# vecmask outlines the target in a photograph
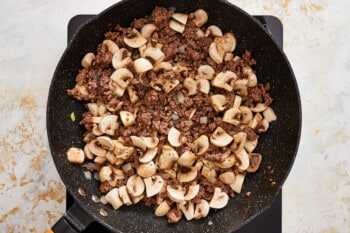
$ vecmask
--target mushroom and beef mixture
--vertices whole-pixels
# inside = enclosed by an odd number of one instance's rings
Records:
[[[260,84],[252,67],[256,63],[248,50],[240,56],[234,53],[236,42],[234,31],[223,33],[217,25],[207,25],[208,16],[206,12],[200,9],[188,14],[174,12],[162,7],[156,7],[150,16],[134,20],[128,28],[117,25],[105,34],[105,40],[99,44],[95,53],[88,53],[82,59],[82,68],[76,76],[76,86],[68,91],[68,94],[79,100],[87,101],[86,107],[88,111],[83,114],[81,123],[86,129],[84,140],[86,144],[83,149],[71,147],[67,152],[67,157],[70,162],[80,164],[90,171],[95,171],[99,174],[101,196],[116,210],[124,205],[131,205],[143,200],[147,205],[154,206],[156,216],[167,216],[169,223],[177,223],[184,215],[187,220],[205,218],[210,209],[219,209],[226,206],[230,198],[241,191],[246,174],[258,170],[263,156],[254,151],[258,143],[259,135],[268,129],[270,122],[276,120],[276,115],[270,106],[272,99],[268,93],[270,89],[269,83]]]

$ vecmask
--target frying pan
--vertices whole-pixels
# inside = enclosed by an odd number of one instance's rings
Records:
[[[123,233],[130,232],[233,232],[249,222],[264,211],[273,203],[274,199],[279,192],[293,164],[298,147],[301,129],[301,107],[298,87],[291,67],[283,51],[275,41],[254,18],[237,7],[225,1],[219,0],[179,0],[175,1],[163,0],[125,0],[112,6],[84,24],[79,29],[74,35],[58,64],[52,80],[49,92],[47,107],[47,126],[49,145],[53,159],[60,176],[68,191],[75,198],[75,203],[66,213],[51,229],[55,232],[82,232],[92,221],[98,221],[111,231]],[[263,161],[257,173],[247,175],[241,195],[236,195],[225,208],[217,211],[211,210],[208,217],[203,219],[189,222],[182,220],[177,224],[168,224],[165,218],[154,218],[154,210],[141,203],[133,206],[123,207],[115,211],[108,205],[96,203],[92,200],[92,195],[99,195],[99,182],[93,178],[89,180],[84,177],[85,168],[69,163],[66,158],[66,151],[72,146],[83,147],[83,127],[79,125],[81,114],[85,111],[83,102],[74,99],[66,94],[66,90],[75,86],[75,77],[81,67],[80,62],[85,54],[96,49],[97,45],[102,41],[110,23],[114,25],[118,23],[125,27],[129,25],[133,19],[150,15],[155,6],[173,7],[178,12],[190,13],[201,7],[208,12],[209,18],[207,25],[213,24],[219,26],[224,32],[233,29],[237,38],[237,46],[235,53],[239,55],[246,50],[250,51],[258,63],[255,68],[260,82],[270,82],[272,89],[270,93],[274,100],[272,107],[279,119],[272,123],[267,133],[261,136],[256,151],[263,154]],[[77,117],[76,121],[72,123],[70,116],[73,111]],[[271,178],[278,184],[272,187],[269,182]],[[108,216],[101,215],[101,207],[105,210]],[[253,194],[248,198],[243,194],[249,191]],[[272,174],[269,165],[274,170]],[[212,224],[208,226],[209,219]]]

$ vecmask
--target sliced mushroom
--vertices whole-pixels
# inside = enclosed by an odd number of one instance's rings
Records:
[[[165,183],[163,179],[160,175],[153,175],[153,176],[145,178],[144,179],[145,186],[146,190],[146,195],[147,197],[151,197],[158,194],[162,189]]]
[[[185,25],[181,23],[176,20],[170,19],[169,22],[169,27],[175,31],[180,32],[178,33],[183,33],[185,29]]]
[[[210,202],[209,201],[209,206],[214,209],[219,209],[223,208],[227,205],[229,198],[228,194],[222,191],[221,188],[217,187],[214,189],[214,193],[212,198]]]
[[[155,165],[153,161],[151,161],[147,163],[143,163],[139,164],[136,170],[138,175],[144,178],[150,177],[154,175],[155,175],[157,170]]]
[[[257,127],[263,119],[263,117],[260,113],[256,113],[253,118],[251,124],[249,126],[254,129],[258,128]]]
[[[215,183],[217,179],[217,175],[216,170],[207,166],[203,165],[201,172],[201,175],[207,179],[210,183]]]
[[[239,107],[239,109],[241,113],[241,122],[242,124],[246,124],[248,125],[251,121],[253,118],[253,114],[250,108],[246,106],[243,106],[243,105]]]
[[[191,166],[195,163],[196,159],[196,155],[190,151],[185,151],[179,158],[177,162],[178,162],[178,164],[185,167],[189,167]]]
[[[181,183],[193,181],[195,179],[196,179],[198,173],[196,168],[194,167],[186,168],[188,167],[182,167],[178,173],[177,176],[177,178]]]
[[[145,58],[139,58],[134,61],[134,68],[137,74],[141,74],[146,72],[152,69],[153,67],[152,63],[147,59]]]
[[[224,122],[238,126],[240,124],[241,112],[239,109],[235,108],[231,108],[227,110],[226,110],[222,119]]]
[[[143,137],[145,136],[141,137],[141,138],[145,143],[147,148],[153,149],[151,148],[156,148],[159,142],[159,139],[156,137],[155,136],[151,137]]]
[[[120,111],[120,117],[122,122],[125,127],[128,127],[134,124],[135,124],[135,118],[133,114],[127,111]]]
[[[168,213],[171,208],[171,207],[168,203],[167,201],[164,201],[160,203],[155,210],[155,216],[160,217],[164,216]]]
[[[119,196],[119,192],[118,188],[114,188],[110,190],[105,196],[106,201],[111,205],[112,205],[113,209],[119,209],[123,204],[123,203]]]
[[[225,169],[230,168],[234,166],[236,161],[234,154],[232,154],[227,157],[221,162],[215,162],[215,165],[220,168]]]
[[[204,79],[199,79],[198,81],[197,79],[197,83],[196,81],[198,91],[199,91],[205,94],[209,94],[210,88],[210,84],[208,80]]]
[[[87,103],[86,106],[90,112],[91,112],[93,116],[97,116],[95,117],[99,116],[99,107],[97,103]]]
[[[80,148],[72,147],[70,148],[69,148],[66,154],[67,154],[67,159],[70,163],[81,164],[84,162],[85,158],[84,151]]]
[[[187,23],[188,15],[183,13],[173,13],[171,17],[180,23],[184,25]]]
[[[233,135],[233,142],[230,146],[231,151],[234,152],[239,151],[243,149],[246,143],[247,134],[244,132],[238,132]]]
[[[128,192],[131,197],[136,197],[142,195],[145,189],[145,185],[142,178],[140,176],[136,175],[133,175],[128,178],[126,186]]]
[[[124,68],[128,66],[132,61],[131,57],[131,52],[129,51],[125,48],[121,48],[113,55],[112,60],[112,65],[116,70],[120,68]]]
[[[237,193],[241,193],[242,188],[245,177],[245,175],[241,174],[237,174],[236,177],[235,182],[231,184],[230,183],[230,188]]]
[[[153,71],[157,72],[162,70],[164,71],[168,71],[172,70],[173,67],[171,63],[169,62],[160,62],[160,63],[156,65],[153,67]]]
[[[110,78],[112,80],[120,87],[123,89],[126,89],[128,86],[130,82],[133,78],[134,76],[132,72],[131,72],[126,68],[120,68],[113,72],[113,73]]]
[[[235,81],[236,81],[237,77],[237,76],[234,72],[230,71],[225,71],[227,72],[221,72],[218,74],[216,76],[212,81],[212,85],[216,87],[224,89],[230,92],[233,90]]]
[[[244,79],[239,79],[237,80],[236,80],[234,88],[235,93],[237,93],[241,96],[244,96],[242,97],[248,96],[248,87],[247,89],[248,80]]]
[[[225,54],[224,52],[219,50],[217,46],[214,42],[212,42],[209,47],[209,55],[210,57],[215,63],[220,64],[223,62],[224,54]]]
[[[139,161],[142,163],[147,163],[151,161],[156,157],[158,150],[158,148],[150,148],[148,149],[147,149],[145,153],[139,157]]]
[[[118,188],[119,194],[119,196],[123,203],[124,204],[128,206],[132,205],[133,203],[129,196],[128,191],[127,193],[127,189],[125,185],[122,186]]]
[[[117,122],[118,118],[118,116],[116,115],[107,115],[103,117],[102,117],[101,121],[99,125],[101,131],[106,134],[110,135],[114,135],[116,129],[117,130],[119,127],[119,123]]]
[[[144,194],[139,195],[141,196],[131,197],[134,204],[136,204],[141,201],[143,200],[144,196]]]
[[[263,118],[257,126],[256,125],[256,130],[258,133],[262,133],[266,132],[269,127],[269,123],[264,117],[264,120]]]
[[[124,43],[130,47],[134,48],[138,48],[147,43],[147,39],[143,36],[142,35],[137,29],[132,29],[132,33],[129,35],[124,36]]]
[[[90,152],[96,156],[103,157],[105,157],[107,152],[106,149],[102,148],[99,144],[97,140],[97,139],[92,140],[89,144],[88,142]]]
[[[139,101],[139,98],[136,91],[134,86],[129,86],[128,85],[127,90],[129,97],[131,103],[134,104]]]
[[[153,62],[153,66],[155,66],[162,62],[164,60],[165,56],[161,49],[152,47],[148,47],[144,52],[144,57],[147,58],[151,58],[151,59]]]
[[[114,55],[115,53],[119,51],[119,47],[118,46],[114,41],[107,39],[105,40],[104,40],[102,44],[106,46],[109,52],[110,52]]]
[[[222,183],[227,184],[231,184],[235,182],[235,176],[234,172],[230,171],[222,173],[219,175],[219,179]]]
[[[212,80],[214,76],[215,72],[213,68],[209,65],[201,65],[198,69],[197,71],[198,73],[195,78],[198,79],[203,79]]]
[[[90,53],[92,52],[88,53],[83,57],[83,59],[81,60],[81,64],[84,68],[88,69],[91,66],[93,61],[95,58],[95,57],[94,53]]]
[[[249,153],[253,152],[256,147],[258,143],[258,139],[257,138],[254,140],[246,140],[246,141],[244,145],[244,149]]]
[[[220,112],[224,110],[225,110],[227,102],[227,100],[226,96],[219,94],[214,95],[210,96],[210,100],[213,107],[216,112]]]
[[[173,188],[172,186],[168,185],[166,189],[167,189],[167,193],[169,198],[173,201],[177,203],[181,203],[181,202],[185,201],[184,192],[178,189]]]
[[[249,108],[254,112],[262,112],[268,107],[263,103],[260,103],[256,104],[256,106]]]
[[[106,160],[106,156],[98,156],[94,158],[94,163],[102,165],[106,162],[107,158]]]
[[[209,26],[206,30],[205,35],[208,36],[212,36],[214,37],[219,36],[223,36],[223,34],[220,28],[214,25]]]
[[[84,154],[86,158],[91,160],[94,159],[95,156],[93,155],[89,149],[89,144],[85,144],[84,148],[83,151],[84,149]]]
[[[177,87],[180,83],[181,82],[177,79],[169,79],[171,80],[167,79],[161,78],[157,80],[157,84],[160,84],[162,88],[162,89],[165,93],[169,93]]]
[[[133,145],[143,150],[144,151],[146,151],[147,145],[146,147],[146,143],[142,140],[142,138],[135,136],[130,136],[130,138],[132,142]]]
[[[74,88],[74,89],[80,93],[83,97],[87,97],[89,93],[88,90],[87,85],[82,85],[76,84]]]
[[[275,121],[277,120],[277,116],[276,115],[271,107],[267,107],[263,112],[263,115],[265,119],[269,122]]]
[[[193,79],[189,77],[185,79],[183,83],[183,87],[185,88],[187,92],[186,92],[188,96],[196,95],[198,93],[197,88],[197,82]]]
[[[96,138],[97,142],[101,145],[101,147],[107,150],[112,151],[114,150],[114,144],[111,138],[107,136],[101,136]]]
[[[189,186],[187,191],[184,197],[185,199],[185,201],[187,201],[191,200],[196,197],[199,192],[200,188],[200,185],[198,184],[193,184],[195,185],[191,185]]]
[[[201,218],[207,217],[208,214],[210,209],[209,203],[204,199],[202,199],[197,203],[196,204],[194,213],[194,217],[193,218],[197,220]]]
[[[141,29],[141,35],[146,38],[150,38],[154,32],[157,28],[154,24],[151,23],[149,24],[144,25]]]
[[[169,130],[168,135],[168,141],[172,146],[177,147],[181,146],[182,145],[186,142],[186,137],[182,136],[181,132],[176,129],[176,128],[173,127]]]
[[[158,161],[158,165],[159,169],[164,169],[169,168],[172,166],[174,162],[178,161],[179,157],[177,152],[170,146],[164,145],[162,149],[162,153],[159,156]]]
[[[187,221],[189,221],[193,219],[194,215],[194,206],[193,202],[189,201],[180,203],[177,204],[179,208],[180,208],[184,215]]]
[[[109,166],[103,166],[98,173],[98,175],[100,179],[101,182],[109,181],[111,178],[112,172],[112,168]]]
[[[199,37],[204,37],[205,35],[204,31],[199,28],[198,28],[196,32],[196,35]]]
[[[210,142],[214,145],[218,147],[224,147],[231,143],[232,139],[233,140],[232,136],[229,135],[225,130],[220,127],[217,127],[217,128],[212,134],[210,137]]]
[[[202,27],[208,20],[208,16],[207,12],[202,9],[197,9],[193,14],[194,18],[192,20],[194,24],[198,27]]]
[[[114,140],[114,144],[115,146],[114,151],[113,151],[116,157],[116,158],[126,160],[130,158],[133,154],[135,150],[134,147],[127,147],[125,146],[120,142],[116,140]]]
[[[226,52],[233,52],[236,47],[236,39],[231,33],[230,36],[227,34],[223,35],[225,36],[218,36],[214,38],[214,42],[217,46],[219,50]]]
[[[201,135],[201,136],[192,142],[191,147],[192,151],[196,154],[198,155],[202,155],[207,152],[207,151],[209,148],[209,140],[207,136],[205,135]]]
[[[240,171],[244,171],[248,168],[250,164],[248,163],[250,163],[248,153],[244,150],[246,149],[241,149],[243,150],[240,150],[236,152],[236,156],[239,162],[239,164],[238,168]]]
[[[247,168],[247,172],[256,172],[259,168],[262,161],[262,155],[258,153],[250,153],[249,156],[249,167]]]

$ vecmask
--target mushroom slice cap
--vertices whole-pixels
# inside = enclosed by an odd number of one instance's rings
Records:
[[[150,148],[148,149],[147,149],[145,153],[139,157],[139,161],[142,163],[147,163],[151,161],[156,157],[158,150],[158,148]]]
[[[234,154],[233,154],[229,155],[229,156],[225,158],[223,162],[216,162],[215,165],[220,168],[225,169],[230,168],[234,166],[236,161]]]
[[[170,168],[173,164],[174,162],[178,161],[179,157],[178,154],[172,147],[165,145],[162,149],[162,153],[159,155],[158,160],[158,165],[159,169],[165,169]]]
[[[188,15],[183,13],[173,13],[171,17],[182,24],[186,25],[185,24],[187,23]]]
[[[88,68],[92,65],[92,63],[95,58],[95,54],[90,52],[91,53],[87,53],[83,58],[81,61],[81,65],[85,68],[87,69]]]
[[[193,14],[194,18],[192,20],[194,24],[198,27],[202,27],[208,20],[208,15],[206,11],[202,9],[197,9]]]
[[[105,196],[105,198],[110,205],[112,205],[113,209],[119,209],[123,204],[123,203],[119,196],[119,189],[117,188],[112,188]]]
[[[207,217],[208,214],[210,209],[209,203],[204,199],[202,199],[196,204],[194,214],[194,219],[198,220],[198,219],[202,218]]]
[[[145,25],[141,28],[141,35],[145,37],[145,38],[149,38],[151,37],[153,33],[157,28],[154,24],[150,23]]]
[[[104,40],[102,44],[106,46],[109,52],[110,52],[114,55],[115,53],[119,51],[119,47],[118,46],[114,41],[107,39],[105,40]]]
[[[196,155],[190,151],[185,151],[179,158],[177,162],[178,162],[178,164],[185,167],[189,167],[193,165],[196,160]]]
[[[178,172],[177,177],[177,178],[181,183],[188,182],[195,180],[197,176],[198,172],[196,168],[194,167],[192,167],[188,168],[184,167]]]
[[[120,68],[113,72],[113,73],[110,78],[114,81],[115,81],[117,85],[123,89],[126,89],[128,86],[131,80],[134,76],[132,72],[131,72],[126,68]]]
[[[246,140],[246,143],[244,145],[244,149],[249,153],[253,152],[256,147],[258,144],[258,140],[257,138],[254,140]]]
[[[112,151],[114,150],[114,144],[111,138],[107,136],[100,136],[96,138],[98,143],[102,146],[101,147],[107,150]]]
[[[136,175],[133,175],[128,178],[126,186],[128,192],[131,197],[135,197],[139,196],[143,194],[145,189],[145,185],[143,180],[140,176]]]
[[[277,119],[277,117],[275,113],[271,107],[267,107],[263,112],[263,115],[265,119],[269,122],[276,121]]]
[[[175,128],[173,127],[169,130],[168,135],[168,141],[172,146],[177,147],[181,146],[182,145],[186,142],[186,137],[182,136],[181,132]]]
[[[193,184],[195,185],[190,185],[188,188],[188,190],[185,195],[184,197],[186,201],[192,200],[192,199],[196,197],[199,192],[200,189],[200,185],[198,184]]]
[[[258,133],[263,133],[267,131],[269,127],[269,123],[265,118],[263,119],[262,119],[260,123],[257,125],[256,130]]]
[[[222,119],[224,122],[237,126],[240,124],[241,113],[239,109],[235,108],[231,108],[227,110],[226,110]]]
[[[186,220],[189,221],[193,219],[194,215],[194,206],[193,202],[189,201],[187,202],[178,203],[178,206],[181,210],[185,216]]]
[[[183,33],[185,29],[185,25],[175,20],[171,19],[169,21],[169,27],[175,31],[180,32],[178,33]]]
[[[268,107],[263,103],[260,103],[256,104],[256,106],[249,108],[254,112],[262,112]]]
[[[142,140],[143,139],[137,136],[130,136],[130,138],[132,142],[133,145],[143,150],[144,151],[145,151],[147,147],[146,148],[146,143]]]
[[[153,67],[152,63],[147,59],[145,58],[139,58],[134,61],[134,68],[137,74],[141,74],[146,72],[152,69]]]
[[[222,173],[219,176],[219,180],[225,184],[231,184],[235,182],[235,176],[234,172],[230,171]]]
[[[205,94],[209,94],[210,88],[210,84],[208,80],[204,79],[200,79],[195,83],[197,83],[197,87],[198,91],[199,91]]]
[[[217,177],[216,170],[211,168],[207,166],[204,166],[204,164],[201,171],[201,175],[205,177],[210,183],[215,183],[217,179]]]
[[[162,189],[165,183],[164,182],[163,178],[159,175],[153,175],[153,176],[145,178],[144,179],[145,186],[146,190],[146,195],[147,197],[151,197],[159,193]]]
[[[227,102],[227,100],[226,96],[219,94],[214,95],[210,96],[210,100],[213,107],[216,112],[220,112],[224,110],[225,110]]]
[[[197,82],[193,79],[189,77],[185,79],[183,83],[183,87],[187,90],[187,95],[189,96],[196,95],[197,93]]]
[[[215,37],[218,36],[223,36],[223,34],[221,30],[218,26],[213,25],[209,26],[206,30],[205,34],[206,36],[210,36],[211,35]]]
[[[166,189],[167,191],[168,197],[173,201],[177,203],[181,203],[181,202],[185,201],[184,192],[180,190],[176,189],[169,185],[168,185]]]
[[[227,72],[221,72],[215,76],[215,77],[212,81],[212,85],[219,88],[225,89],[225,90],[230,92],[233,90],[234,86],[234,82],[236,81],[237,77],[237,76],[234,72],[230,71],[225,71]]]
[[[227,205],[229,198],[228,194],[222,191],[221,188],[217,187],[214,190],[214,194],[210,202],[209,201],[209,206],[214,209],[219,209],[223,208]]]
[[[224,35],[226,36],[218,36],[214,38],[214,44],[215,42],[218,48],[218,49],[227,52],[233,52],[236,47],[236,38],[234,36],[230,36]]]
[[[220,64],[223,62],[224,54],[224,52],[219,50],[217,46],[213,41],[209,46],[209,55],[210,57],[215,63]]]
[[[121,48],[113,55],[112,60],[112,65],[116,70],[120,68],[124,68],[128,66],[132,61],[131,57],[131,52],[129,51],[125,48]]]
[[[249,123],[253,118],[253,114],[250,108],[246,106],[243,106],[243,105],[239,107],[240,113],[241,111],[241,123],[244,124],[249,124]]]
[[[103,134],[104,133],[110,135],[114,135],[116,129],[118,129],[119,125],[118,121],[117,123],[118,117],[117,115],[105,115],[107,116],[103,116],[99,125],[99,127]]]
[[[202,135],[192,142],[191,147],[193,152],[198,155],[202,155],[207,152],[207,151],[209,148],[209,140],[207,136],[206,135]]]
[[[262,161],[262,155],[258,153],[253,153],[249,154],[249,167],[247,168],[247,172],[256,172],[259,168]]]
[[[132,205],[133,203],[130,198],[125,185],[122,186],[118,188],[119,194],[119,196],[123,203],[124,204],[128,206]]]
[[[134,48],[138,48],[147,43],[147,39],[143,36],[142,35],[137,29],[132,29],[132,35],[128,37],[129,36],[124,36],[124,43],[130,47]]]
[[[127,111],[120,111],[120,117],[122,122],[125,127],[128,127],[134,124],[135,124],[135,118],[133,114]]]
[[[146,137],[142,136],[141,139],[145,142],[146,146],[146,147],[151,149],[157,147],[158,143],[159,143],[159,139],[156,137],[155,136],[151,137]]]
[[[161,49],[153,47],[148,47],[144,52],[144,57],[147,58],[151,58],[154,62],[154,66],[158,65],[158,64],[164,60],[165,56]]]
[[[72,147],[68,149],[67,154],[67,160],[71,163],[79,164],[83,163],[85,159],[85,155],[83,150],[80,148]]]
[[[147,163],[143,163],[139,164],[139,165],[136,170],[138,175],[144,178],[150,177],[154,175],[155,175],[157,170],[155,165],[153,161],[151,161]]]
[[[224,147],[231,143],[233,139],[225,130],[220,127],[218,127],[213,133],[210,137],[210,142],[214,145],[218,147]]]
[[[160,203],[159,206],[158,205],[155,211],[155,215],[158,217],[161,217],[166,215],[169,211],[171,208],[171,207],[168,203],[167,201],[164,201]]]
[[[215,72],[213,68],[209,65],[203,65],[199,66],[199,67],[197,71],[199,73],[194,77],[197,79],[203,79],[212,80],[214,76]]]
[[[99,144],[97,140],[98,139],[96,139],[92,140],[92,141],[88,143],[90,152],[96,156],[103,157],[105,157],[107,152],[106,149],[102,148]]]
[[[230,188],[237,193],[241,193],[242,188],[245,177],[245,175],[241,174],[237,174],[236,177],[235,182],[231,184],[230,183]]]

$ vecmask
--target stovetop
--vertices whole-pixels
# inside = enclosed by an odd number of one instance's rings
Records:
[[[233,233],[281,233],[282,229],[282,192],[280,192],[271,206],[264,212],[255,218],[250,222],[238,230]],[[273,16],[263,15],[257,15],[259,16],[254,16],[272,36],[281,47],[283,47],[283,27],[281,22],[277,18]],[[69,21],[68,28],[68,42],[78,28],[78,27],[92,17],[94,15],[76,15]],[[101,233],[112,233],[103,226],[97,222],[93,222],[82,232],[85,233],[95,232]],[[74,201],[71,195],[67,192],[66,208],[69,209],[73,205]]]

